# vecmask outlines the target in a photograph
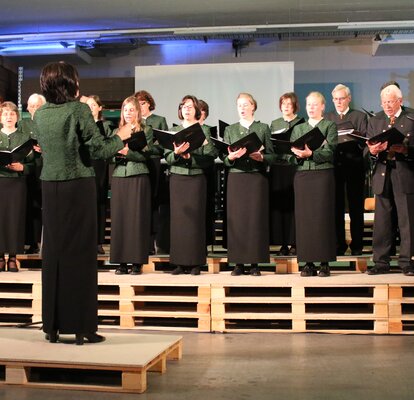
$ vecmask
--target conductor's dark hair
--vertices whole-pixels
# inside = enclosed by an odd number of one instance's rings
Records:
[[[195,96],[191,95],[188,95],[184,96],[179,105],[178,110],[178,119],[183,120],[182,108],[184,105],[186,101],[191,100],[193,103],[195,110],[195,119],[198,120],[201,118],[201,111],[198,99]]]
[[[77,69],[72,65],[63,61],[61,62],[53,62],[46,65],[42,70],[40,77],[40,87],[43,95],[49,103],[58,104],[66,103],[75,100],[78,95],[79,89],[79,77]]]

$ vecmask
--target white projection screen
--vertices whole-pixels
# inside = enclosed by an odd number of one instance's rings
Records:
[[[179,124],[177,113],[178,105],[182,98],[187,94],[194,95],[208,103],[210,111],[206,124],[216,127],[219,119],[230,124],[238,121],[236,98],[240,92],[247,92],[253,95],[259,105],[255,115],[255,119],[268,124],[274,119],[281,115],[278,105],[278,99],[283,93],[293,91],[294,85],[294,62],[261,62],[259,63],[203,64],[155,66],[135,66],[135,91],[146,90],[151,93],[156,103],[155,114],[166,116],[170,128],[174,123]]]

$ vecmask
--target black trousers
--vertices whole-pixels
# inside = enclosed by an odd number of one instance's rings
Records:
[[[403,193],[400,186],[399,178],[395,169],[388,166],[385,179],[386,179],[384,192],[380,195],[376,195],[375,206],[375,215],[373,237],[373,260],[377,266],[388,267],[390,260],[390,253],[394,240],[394,231],[395,223],[393,220],[393,211],[396,210],[400,235],[399,267],[403,268],[414,265],[411,258],[414,254],[414,193]]]
[[[348,246],[345,239],[345,199],[347,199],[349,209],[351,241],[350,246],[351,250],[356,251],[362,251],[363,247],[364,221],[364,196],[365,174],[364,162],[362,158],[353,158],[342,161],[340,165],[335,165],[335,179],[336,195],[335,212],[336,226],[337,248],[340,251],[345,251]]]

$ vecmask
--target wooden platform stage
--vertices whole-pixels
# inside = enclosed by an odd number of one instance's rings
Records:
[[[136,393],[143,393],[147,387],[147,372],[152,371],[165,373],[167,360],[180,360],[182,353],[182,344],[180,336],[149,334],[131,334],[117,333],[105,334],[106,341],[98,344],[78,346],[72,343],[50,343],[44,340],[44,335],[40,330],[28,329],[11,329],[1,328],[0,333],[0,385],[17,385],[25,387],[68,389],[73,390],[87,390],[111,392]],[[74,340],[68,336],[67,341]]]
[[[398,273],[374,276],[353,271],[336,271],[328,278],[313,277],[303,278],[297,273],[289,274],[276,274],[272,272],[264,272],[261,277],[244,276],[232,277],[228,271],[217,274],[203,273],[199,276],[183,275],[173,276],[166,273],[152,273],[134,276],[128,275],[115,275],[112,269],[98,272],[98,312],[100,328],[210,332],[311,332],[377,334],[414,334],[414,278]],[[23,270],[18,273],[0,273],[0,325],[27,323],[41,321],[41,270]]]

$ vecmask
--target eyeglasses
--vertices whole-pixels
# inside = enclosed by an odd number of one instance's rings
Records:
[[[381,101],[381,105],[382,107],[389,106],[393,107],[400,99],[397,99],[395,100]]]

